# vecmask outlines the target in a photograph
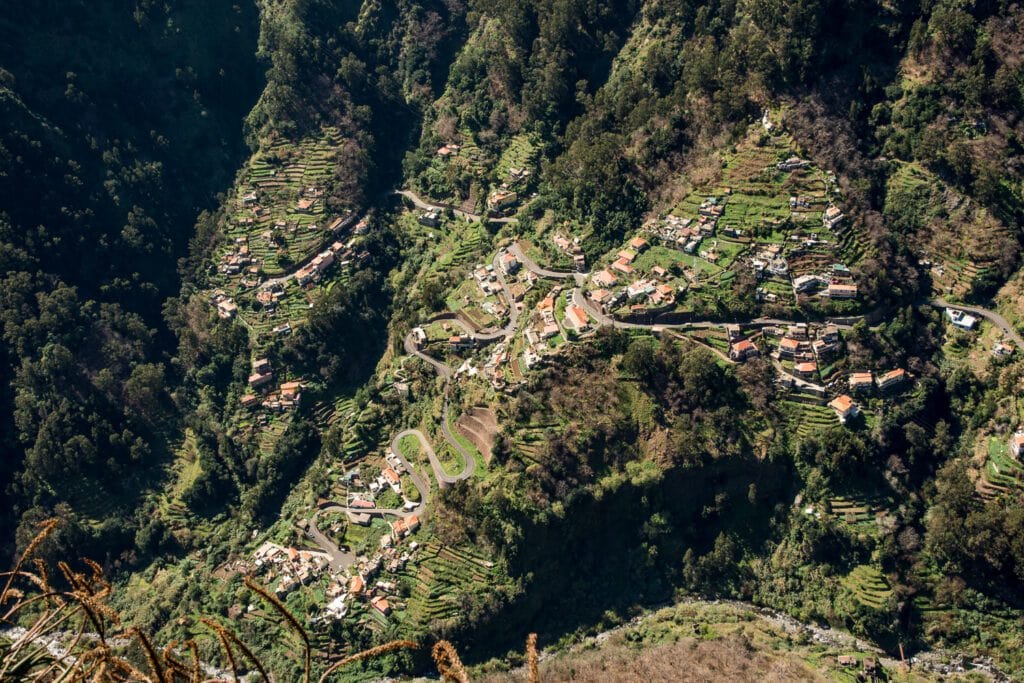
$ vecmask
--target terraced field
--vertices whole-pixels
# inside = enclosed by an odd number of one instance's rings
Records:
[[[423,547],[415,564],[410,563],[401,574],[411,585],[412,589],[408,602],[407,618],[419,624],[429,624],[435,620],[445,621],[458,618],[462,610],[462,593],[474,590],[484,590],[498,579],[492,563],[477,555],[461,550],[442,546],[431,541]]]
[[[837,423],[835,414],[827,407],[788,400],[783,400],[782,403],[784,412],[791,428],[802,438],[806,438],[836,425]]]
[[[858,565],[847,576],[842,579],[842,584],[853,596],[857,601],[866,606],[876,609],[882,609],[887,601],[892,595],[892,591],[886,579],[877,568],[867,565]]]
[[[990,499],[1013,492],[1024,492],[1024,465],[1012,457],[1008,450],[1006,441],[991,436],[988,446],[988,457],[982,469],[978,486],[978,492],[983,498]]]
[[[886,500],[879,496],[838,496],[828,500],[831,515],[853,527],[867,531],[874,532],[878,531],[878,520],[887,513],[891,506],[891,501]]]
[[[248,238],[252,255],[262,262],[263,272],[272,276],[287,272],[293,265],[313,255],[325,239],[326,220],[330,217],[326,210],[324,197],[312,197],[312,207],[299,211],[298,202],[307,188],[317,188],[322,191],[330,179],[340,140],[337,129],[325,129],[320,137],[306,138],[296,144],[280,140],[257,152],[251,159],[245,178],[239,186],[235,209],[225,229],[227,240],[231,242],[239,237]],[[243,202],[241,195],[254,192],[260,210],[258,214]],[[269,238],[271,233],[281,235],[282,243],[276,243]]]

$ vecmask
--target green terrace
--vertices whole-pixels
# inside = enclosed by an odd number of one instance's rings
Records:
[[[829,514],[842,522],[855,528],[873,533],[878,532],[878,520],[888,512],[892,502],[878,495],[849,495],[832,497],[827,500]]]
[[[402,618],[416,624],[425,625],[457,619],[463,614],[463,594],[476,592],[482,593],[494,590],[501,577],[490,561],[470,551],[443,546],[431,540],[418,553],[414,562],[409,562],[399,575],[411,588],[407,609]]]
[[[867,565],[857,565],[848,575],[842,579],[842,584],[852,595],[856,601],[868,607],[879,610],[884,608],[887,601],[893,593],[887,580],[877,568]]]
[[[989,439],[987,451],[988,456],[981,472],[981,480],[978,485],[978,493],[986,498],[992,498],[1014,492],[1019,493],[1024,492],[1024,466],[1011,455],[1008,449],[1007,440],[998,438],[994,436]]]
[[[233,199],[233,211],[224,231],[228,248],[232,248],[235,238],[247,237],[252,256],[260,261],[265,274],[276,275],[290,271],[294,265],[310,257],[318,251],[328,237],[326,228],[333,215],[326,213],[325,200],[340,140],[338,131],[327,128],[319,138],[310,137],[294,143],[278,139],[255,154],[246,169]],[[261,211],[258,216],[241,200],[247,193],[254,193]],[[315,197],[303,195],[305,190],[313,188],[324,194]],[[300,199],[309,199],[310,207],[299,210]]]

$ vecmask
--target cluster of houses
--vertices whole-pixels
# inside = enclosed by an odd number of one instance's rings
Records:
[[[212,302],[219,318],[229,320],[235,318],[238,312],[238,307],[234,300],[222,292],[215,292],[212,296]]]
[[[326,607],[322,617],[340,619],[346,615],[348,602],[362,600],[382,616],[389,616],[394,609],[399,609],[403,606],[398,602],[398,586],[394,581],[378,578],[383,570],[393,574],[402,570],[408,562],[414,558],[420,547],[416,541],[409,543],[407,548],[403,548],[394,543],[394,530],[391,536],[383,535],[381,550],[370,558],[362,557],[350,569],[351,573],[344,584],[338,583],[328,590],[328,597],[334,598]],[[419,525],[418,517],[410,516],[404,523],[404,528],[408,529],[410,520],[417,529]],[[406,531],[405,536],[412,532]]]
[[[259,405],[274,412],[279,412],[297,407],[301,402],[302,382],[294,380],[281,383],[275,391],[267,391],[274,384],[275,376],[270,361],[264,357],[252,361],[252,372],[248,379],[249,392],[242,396],[241,403],[243,408],[253,408]],[[266,392],[260,394],[256,392]]]
[[[278,597],[283,597],[300,585],[306,585],[329,569],[330,556],[325,551],[298,549],[291,547],[286,548],[273,542],[267,541],[254,552],[252,558],[252,568],[255,573],[263,574],[268,584],[277,581],[274,591]]]
[[[871,371],[854,372],[848,376],[848,386],[851,393],[859,393],[873,390],[876,388],[880,391],[886,391],[901,385],[910,377],[903,368],[897,368],[878,375]]]
[[[573,260],[574,269],[578,272],[585,272],[586,268],[586,259],[581,246],[579,238],[575,237],[571,240],[561,234],[555,234],[552,240],[558,250]]]
[[[640,315],[673,307],[677,297],[684,289],[678,289],[667,283],[674,278],[667,269],[659,265],[652,266],[649,272],[620,288],[620,284],[627,278],[639,274],[634,264],[638,255],[648,249],[649,244],[645,238],[637,236],[629,241],[627,248],[619,251],[610,267],[594,274],[591,279],[597,288],[587,293],[588,297],[604,314],[628,304],[632,315]]]
[[[230,250],[222,255],[219,267],[220,272],[229,276],[234,275],[245,274],[251,277],[258,277],[261,271],[261,267],[255,260],[251,254],[247,236],[240,236],[235,239]]]
[[[836,300],[845,300],[856,299],[859,293],[858,286],[850,270],[844,263],[833,263],[826,272],[810,273],[792,278],[792,285],[795,294],[811,294],[817,292]]]
[[[868,680],[877,681],[883,672],[883,668],[876,657],[864,657],[861,663],[855,655],[837,655],[837,662],[838,666],[843,669],[860,668],[862,676],[859,680]]]
[[[329,248],[317,254],[308,264],[296,271],[295,278],[298,284],[302,286],[319,281],[327,270],[337,261],[343,266],[348,265],[353,255],[353,243],[351,239],[348,244],[338,241],[333,242]]]
[[[789,264],[782,252],[782,245],[774,243],[759,246],[757,250],[746,261],[753,272],[759,279],[768,276],[775,276],[781,278],[789,278]]]
[[[665,246],[679,250],[689,254],[697,253],[703,239],[715,235],[718,220],[724,211],[725,201],[715,197],[708,197],[699,208],[697,218],[684,218],[670,214],[662,219],[649,223],[645,229]]]

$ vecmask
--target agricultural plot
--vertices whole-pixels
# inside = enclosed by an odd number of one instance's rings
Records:
[[[513,137],[499,159],[496,169],[497,174],[500,179],[509,179],[513,170],[530,171],[529,177],[535,176],[538,164],[539,152],[529,135],[521,134]]]
[[[829,514],[841,521],[853,527],[873,533],[878,531],[878,520],[887,514],[890,502],[878,496],[838,496],[828,499]]]
[[[806,438],[837,425],[836,415],[829,409],[823,406],[784,399],[781,403],[789,426],[802,438]]]
[[[327,212],[325,202],[327,185],[330,181],[340,139],[337,130],[328,129],[318,138],[309,137],[296,144],[278,141],[259,151],[253,157],[237,193],[235,210],[224,232],[231,242],[240,237],[248,239],[252,255],[262,266],[263,273],[277,275],[288,271],[296,264],[312,256],[325,242],[327,221],[333,216]],[[256,198],[254,202],[243,200],[243,194]]]
[[[842,584],[853,596],[859,603],[874,609],[883,609],[886,602],[892,595],[892,591],[886,579],[877,568],[867,565],[858,565],[847,576],[842,579]]]
[[[983,497],[988,499],[1014,492],[1020,493],[1024,490],[1024,466],[1009,453],[1006,441],[995,437],[990,437],[987,450],[988,456],[982,468],[978,485],[978,493]]]
[[[793,139],[786,133],[766,135],[757,126],[723,160],[719,179],[704,186],[693,187],[672,210],[664,226],[653,230],[661,239],[681,245],[690,240],[693,253],[683,259],[697,277],[705,277],[691,293],[688,303],[695,307],[728,308],[738,275],[748,270],[759,279],[761,301],[785,303],[794,301],[790,278],[813,274],[826,283],[833,277],[833,264],[851,267],[870,254],[857,229],[845,216],[831,229],[823,222],[824,211],[831,206],[842,207],[842,199],[834,195],[834,179],[808,160],[800,159]],[[855,302],[833,302],[826,298],[819,301],[844,309],[855,307]]]
[[[441,546],[434,541],[424,545],[415,562],[407,564],[401,575],[411,585],[411,594],[409,598],[405,617],[417,624],[427,625],[437,620],[456,620],[463,611],[463,594],[493,589],[499,577],[492,563],[479,556],[463,550]]]

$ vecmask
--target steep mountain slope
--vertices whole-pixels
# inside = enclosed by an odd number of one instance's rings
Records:
[[[1024,418],[1017,398],[1024,348],[1006,354],[1020,330],[1023,65],[1016,39],[1024,14],[1011,2],[816,0],[789,2],[406,0],[272,0],[205,11],[192,3],[68,9],[61,29],[80,38],[68,55],[41,50],[39,7],[8,12],[0,28],[23,34],[0,50],[2,104],[13,124],[0,139],[0,252],[5,382],[0,399],[5,466],[22,543],[29,523],[56,512],[67,524],[44,550],[56,557],[98,552],[119,574],[124,616],[172,641],[198,636],[197,614],[225,615],[284,678],[299,676],[303,660],[247,595],[242,575],[257,573],[313,633],[318,662],[399,636],[453,639],[476,661],[517,648],[529,630],[547,644],[643,605],[694,593],[739,598],[870,637],[890,652],[941,645],[1021,671],[1019,617],[1024,605],[1020,458],[1006,453]],[[404,672],[424,662],[393,654],[350,676]],[[974,307],[975,319],[953,316],[940,301]],[[109,60],[96,54],[111,35],[121,40]]]

